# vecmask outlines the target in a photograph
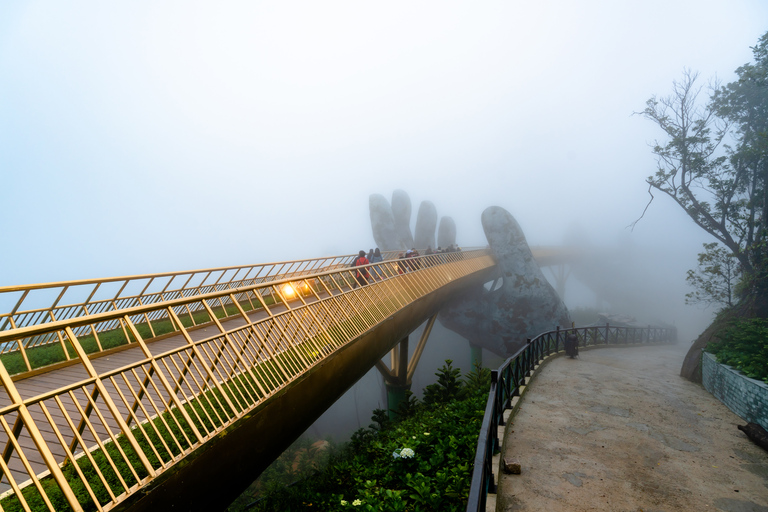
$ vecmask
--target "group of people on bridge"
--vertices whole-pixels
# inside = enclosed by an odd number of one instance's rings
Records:
[[[398,255],[398,260],[403,260],[396,263],[396,268],[399,275],[409,271],[416,270],[426,263],[419,260],[412,259],[422,255],[414,247]],[[366,256],[365,250],[360,250],[357,257],[353,260],[352,267],[363,267],[367,265],[384,262],[380,249],[378,248],[371,248]],[[360,268],[355,271],[355,278],[356,282],[353,287],[368,285],[372,280],[381,279],[384,277],[383,271],[377,267],[373,267],[373,276],[368,268]],[[429,245],[425,252],[424,256],[456,252],[461,251],[461,247],[452,244],[444,250],[441,246],[434,250]]]

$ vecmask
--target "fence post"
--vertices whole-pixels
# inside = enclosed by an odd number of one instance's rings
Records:
[[[607,321],[606,325],[605,338],[605,343],[606,345],[609,344],[609,324]]]

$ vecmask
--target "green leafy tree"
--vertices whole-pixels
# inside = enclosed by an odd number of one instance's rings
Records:
[[[709,84],[709,99],[703,102],[697,73],[685,70],[681,80],[674,82],[670,96],[649,98],[644,111],[637,113],[658,125],[666,136],[664,141],[655,141],[651,148],[657,159],[657,172],[646,179],[651,197],[646,210],[654,198],[654,191],[661,192],[675,201],[696,224],[722,244],[738,262],[744,282],[743,296],[761,316],[768,313],[768,250],[766,225],[768,210],[768,32],[753,49],[754,62],[736,69],[738,80],[723,87],[716,83]]]
[[[459,397],[462,389],[462,383],[460,377],[460,370],[452,367],[452,360],[447,359],[442,367],[434,374],[439,378],[436,383],[426,386],[424,390],[424,397],[423,399],[426,404],[433,404],[446,403]]]
[[[695,289],[686,295],[686,304],[701,304],[708,307],[715,305],[732,307],[739,276],[738,263],[732,253],[717,243],[717,242],[703,244],[705,251],[698,254],[698,267],[688,271],[686,281]]]

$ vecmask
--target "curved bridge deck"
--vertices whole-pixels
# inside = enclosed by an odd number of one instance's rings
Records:
[[[4,510],[16,499],[22,510],[54,510],[69,507],[75,510],[149,509],[174,505],[227,503],[319,415],[399,341],[465,289],[493,279],[496,264],[486,249],[422,257],[407,263],[395,259],[369,266],[369,285],[355,288],[357,271],[335,261],[332,269],[320,267],[260,282],[231,279],[232,284],[143,298],[139,293],[121,307],[116,301],[96,314],[89,312],[87,300],[68,310],[69,319],[59,319],[63,310],[58,304],[29,313],[16,310],[5,316],[13,328],[0,332],[0,345],[22,371],[12,377],[6,367],[15,363],[9,358],[0,367],[0,380],[6,393],[0,395],[0,492],[5,491]],[[39,361],[52,364],[38,370]]]

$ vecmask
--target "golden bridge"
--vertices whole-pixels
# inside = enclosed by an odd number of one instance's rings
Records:
[[[427,320],[430,327],[443,305],[469,288],[496,278],[496,265],[489,249],[474,249],[403,260],[386,253],[383,262],[366,266],[369,277],[365,286],[357,286],[353,255],[259,265],[0,288],[0,300],[9,305],[0,318],[0,450],[0,506],[4,510],[133,510],[221,508],[230,502],[304,430],[375,364],[390,381],[408,383],[430,330],[426,328],[411,362],[407,362],[407,336]],[[391,369],[380,361],[391,350]],[[556,252],[546,251],[538,256],[556,260]]]

